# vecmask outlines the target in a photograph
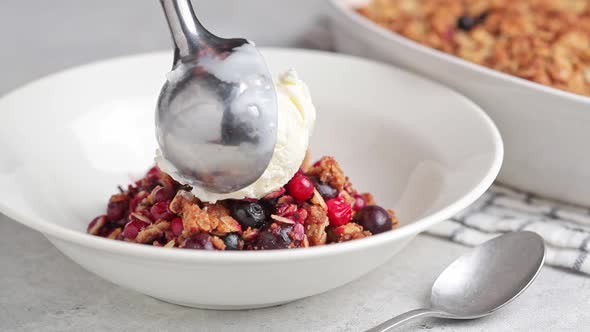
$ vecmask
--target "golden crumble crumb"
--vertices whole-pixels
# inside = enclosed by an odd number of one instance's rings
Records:
[[[373,0],[367,6],[357,9],[359,13],[385,28],[433,48],[455,55],[472,62],[545,85],[583,95],[590,95],[590,78],[588,74],[590,67],[590,2],[586,0],[529,0],[525,1],[491,0],[466,1],[462,0]]]
[[[305,206],[308,212],[308,216],[305,222],[305,234],[310,245],[314,246],[317,245],[321,245],[325,244],[327,239],[326,228],[329,224],[329,220],[327,215],[327,211],[323,207],[315,205]]]
[[[171,223],[164,221],[162,221],[155,224],[151,224],[139,232],[135,240],[138,243],[148,243],[153,241],[159,238],[163,235],[165,231],[169,229]]]
[[[344,174],[341,168],[336,160],[332,157],[324,157],[311,167],[307,173],[311,176],[317,176],[322,183],[327,183],[336,189],[340,192],[350,187],[350,183],[348,179]]]
[[[216,236],[211,237],[211,241],[214,247],[218,250],[225,250],[226,248],[226,246],[222,239]]]
[[[342,242],[359,239],[364,237],[371,236],[371,232],[363,230],[363,228],[361,225],[354,223],[348,223],[338,227],[333,228],[330,232],[330,237],[332,242]]]

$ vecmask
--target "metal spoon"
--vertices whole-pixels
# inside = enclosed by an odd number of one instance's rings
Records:
[[[271,159],[275,145],[278,107],[272,77],[264,59],[252,43],[244,39],[226,39],[215,36],[204,28],[197,19],[189,0],[161,0],[175,46],[173,67],[161,91],[156,112],[156,135],[163,158],[178,171],[172,173],[193,186],[204,188],[211,192],[222,193],[232,192],[245,187],[259,178],[267,167]]]
[[[434,283],[431,294],[431,308],[412,310],[387,321],[367,331],[376,332],[388,331],[415,318],[434,317],[452,319],[470,319],[482,317],[490,314],[499,309],[520,295],[536,278],[543,264],[545,255],[545,248],[543,239],[537,233],[523,231],[519,232],[508,233],[488,241],[470,252],[460,257],[444,270]]]

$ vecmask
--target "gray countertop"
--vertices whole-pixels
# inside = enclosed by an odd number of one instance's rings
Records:
[[[430,286],[440,271],[467,248],[428,236],[419,236],[390,261],[380,268],[356,281],[332,291],[277,307],[244,311],[213,311],[188,308],[172,305],[114,285],[91,274],[63,256],[40,234],[4,217],[0,221],[0,264],[2,271],[0,282],[0,331],[129,331],[139,329],[148,331],[361,331],[398,313],[425,305],[428,299]],[[475,321],[453,322],[431,319],[411,323],[406,327],[407,331],[548,331],[581,331],[590,325],[590,313],[588,309],[588,295],[590,291],[590,278],[545,266],[534,284],[515,302],[490,317]]]
[[[207,331],[360,331],[403,311],[426,305],[432,281],[444,267],[467,249],[458,245],[426,236],[419,236],[398,255],[382,267],[352,283],[327,293],[277,307],[257,310],[232,312],[199,310],[168,304],[114,285],[91,274],[61,255],[42,235],[0,215],[0,331],[128,331],[132,330]],[[0,4],[0,95],[33,79],[64,68],[112,56],[163,49],[170,45],[157,0],[127,0],[75,1],[67,0],[37,1],[3,0]],[[453,322],[429,319],[407,325],[406,330],[459,331],[571,331],[588,329],[590,318],[588,307],[590,291],[590,278],[556,269],[545,267],[531,288],[512,304],[491,317],[475,321]],[[306,33],[320,20],[325,7],[321,0],[279,0],[201,0],[195,2],[202,20],[222,35],[246,36],[264,45],[307,45]],[[260,6],[269,6],[262,14],[255,10]]]

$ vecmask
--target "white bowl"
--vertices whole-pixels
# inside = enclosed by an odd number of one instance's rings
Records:
[[[262,307],[294,300],[323,292],[350,282],[385,262],[421,231],[466,207],[486,190],[499,172],[503,150],[499,133],[489,118],[472,102],[444,87],[389,66],[347,56],[299,50],[267,49],[264,53],[274,73],[294,66],[309,85],[319,112],[312,148],[315,155],[329,154],[336,155],[358,189],[374,192],[380,205],[396,208],[403,226],[394,231],[347,243],[312,248],[258,252],[214,252],[161,248],[115,241],[85,234],[87,222],[104,211],[109,195],[116,191],[116,185],[128,183],[130,174],[142,173],[152,164],[155,147],[153,115],[156,98],[172,59],[168,53],[157,53],[113,59],[55,74],[24,87],[1,99],[0,147],[3,153],[0,165],[0,210],[10,217],[42,233],[62,252],[83,267],[112,282],[169,302],[198,307],[228,309]]]
[[[338,51],[392,63],[448,85],[472,99],[486,111],[498,126],[505,142],[506,154],[504,164],[499,176],[501,182],[545,196],[590,206],[590,154],[584,152],[586,144],[590,139],[590,98],[554,89],[477,65],[448,54],[429,48],[381,27],[351,9],[366,4],[371,0],[330,0],[334,26],[333,31],[335,46]]]

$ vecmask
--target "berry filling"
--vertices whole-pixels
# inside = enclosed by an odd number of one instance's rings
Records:
[[[358,239],[391,230],[399,225],[393,211],[376,206],[372,196],[368,193],[359,193],[353,187],[333,157],[324,157],[311,166],[304,165],[285,186],[277,189],[261,199],[224,200],[213,203],[202,202],[190,193],[190,188],[178,183],[157,167],[151,168],[143,178],[133,183],[110,198],[104,214],[93,219],[86,228],[89,234],[122,241],[166,247],[202,250],[261,250],[284,249],[324,245]]]
[[[296,174],[290,181],[287,186],[289,194],[299,201],[306,201],[311,198],[314,192],[314,186],[312,182],[309,178],[302,174]]]
[[[341,226],[349,222],[352,218],[352,209],[350,204],[342,197],[337,197],[327,201],[326,204],[328,208],[328,215],[331,226]]]
[[[354,221],[360,225],[366,230],[370,231],[372,234],[376,234],[391,230],[391,226],[392,220],[390,216],[387,211],[382,208],[378,206],[366,206],[359,211],[356,215]]]
[[[137,236],[141,230],[145,228],[148,224],[144,222],[137,219],[131,221],[126,224],[124,229],[123,232],[123,236],[127,239],[132,239],[130,240],[136,239]]]

